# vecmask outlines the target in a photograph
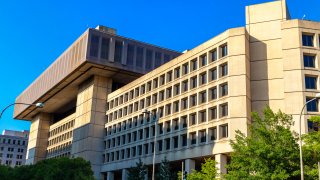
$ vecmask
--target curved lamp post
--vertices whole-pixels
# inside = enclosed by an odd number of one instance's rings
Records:
[[[154,122],[155,127],[154,131],[155,131],[154,139],[153,154],[153,165],[152,169],[153,167],[152,174],[152,180],[155,180],[155,163],[156,147],[157,126],[158,117],[157,113],[155,113],[155,117]],[[154,115],[151,112],[146,109],[143,112],[143,114],[147,114],[152,117],[151,115]]]
[[[10,107],[17,104],[20,105],[26,105],[37,106],[35,107],[40,108],[44,107],[44,103],[29,104],[27,103],[14,103],[10,104],[3,109],[0,114],[0,120],[2,116],[5,111],[6,110]]]
[[[299,142],[300,158],[300,164],[301,176],[301,180],[304,180],[304,171],[303,162],[302,147],[302,137],[301,139],[302,134],[301,129],[302,115],[303,111],[307,104],[311,102],[320,98],[320,93],[317,93],[315,97],[315,98],[312,99],[306,102],[303,107],[300,114],[299,123]]]

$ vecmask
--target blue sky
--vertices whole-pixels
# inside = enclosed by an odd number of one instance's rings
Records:
[[[243,26],[245,22],[245,6],[269,1],[263,0],[234,0],[226,1],[204,0],[193,1],[189,0],[163,0],[159,1],[151,0],[123,0],[87,1],[77,0],[63,1],[59,0],[53,1],[16,1],[12,0],[8,1],[1,0],[0,5],[0,74],[1,81],[0,88],[0,107],[1,111],[6,105],[14,102],[16,97],[38,76],[80,35],[89,27],[94,27],[100,24],[116,28],[120,35],[180,51],[193,48],[229,28]],[[305,14],[308,20],[320,21],[320,0],[286,0],[293,19],[300,19]],[[4,129],[13,129],[18,130],[29,129],[30,123],[25,121],[12,120],[13,108],[9,108],[0,121],[0,132]]]

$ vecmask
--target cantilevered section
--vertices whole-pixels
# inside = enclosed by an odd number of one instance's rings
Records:
[[[71,100],[76,96],[77,85],[86,79],[93,75],[97,75],[107,77],[111,77],[117,85],[119,87],[135,79],[159,66],[180,55],[180,53],[172,50],[166,49],[141,42],[116,35],[114,29],[98,26],[97,29],[89,29],[82,34],[69,48],[56,59],[54,63],[47,68],[26,90],[17,97],[16,102],[30,103],[43,102],[47,104],[41,111],[50,113],[55,112],[65,104]],[[31,106],[21,105],[15,105],[14,118],[30,120],[33,116],[37,114],[38,109]]]

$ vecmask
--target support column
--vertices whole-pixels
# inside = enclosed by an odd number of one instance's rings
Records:
[[[216,154],[215,156],[215,160],[217,164],[216,163],[217,173],[220,174],[226,174],[227,171],[226,170],[225,166],[227,163],[227,156],[223,154]]]
[[[114,173],[112,172],[107,172],[107,180],[114,180]]]
[[[46,151],[48,143],[49,133],[50,124],[52,119],[51,115],[47,113],[39,113],[32,121],[31,123],[30,132],[27,151],[26,164],[33,164],[37,162],[46,158]]]
[[[192,170],[196,169],[195,168],[195,160],[190,159],[186,159],[185,162],[185,170],[188,174],[192,172]]]
[[[114,62],[115,48],[115,38],[110,38],[110,43],[109,54],[108,61],[110,62]]]
[[[126,169],[122,169],[122,180],[127,180],[128,176],[128,170]]]

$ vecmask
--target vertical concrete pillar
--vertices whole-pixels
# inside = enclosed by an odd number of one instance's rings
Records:
[[[109,52],[109,56],[108,60],[111,62],[114,62],[115,48],[115,38],[110,38],[110,45]]]
[[[107,180],[114,180],[114,172],[107,172]]]
[[[71,153],[72,157],[81,157],[89,161],[90,161],[93,172],[96,179],[100,179],[101,173],[100,173],[103,160],[104,142],[105,130],[104,126],[106,122],[106,118],[105,114],[106,110],[106,105],[107,93],[111,92],[111,88],[112,82],[110,79],[98,76],[93,76],[81,84],[80,83],[77,98],[77,105],[76,110],[75,125],[73,133],[73,141]]]
[[[126,169],[122,169],[122,180],[127,180],[128,176],[128,170]]]
[[[26,164],[33,164],[37,162],[46,158],[46,150],[48,145],[49,131],[50,125],[52,120],[52,116],[50,114],[46,113],[39,113],[31,122],[31,123],[28,146],[27,151]]]
[[[190,159],[186,159],[185,162],[185,170],[188,174],[192,172],[192,170],[196,169],[195,168],[195,160]]]
[[[227,156],[223,154],[216,154],[215,156],[215,160],[217,163],[216,165],[217,169],[217,173],[220,174],[226,174],[227,171],[226,170],[225,166],[227,163]]]
[[[122,50],[122,57],[121,62],[123,65],[127,65],[127,51],[128,45],[127,41],[123,41],[122,44],[123,45]]]

